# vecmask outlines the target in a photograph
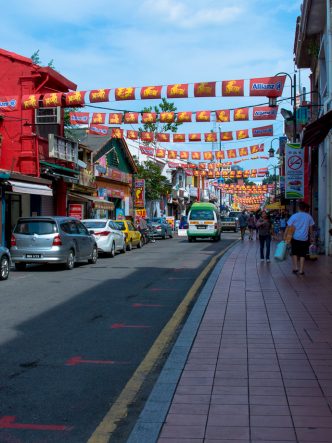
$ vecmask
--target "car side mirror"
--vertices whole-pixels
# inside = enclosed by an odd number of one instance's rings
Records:
[[[91,235],[95,234],[95,231],[93,230],[89,230],[89,234]]]

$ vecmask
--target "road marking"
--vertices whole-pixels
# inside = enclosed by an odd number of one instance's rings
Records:
[[[115,323],[111,325],[111,329],[123,329],[127,328],[136,329],[146,328],[150,328],[152,326],[144,325],[128,325],[121,323]]]
[[[218,259],[232,247],[237,240],[236,240],[213,257],[199,275],[181,303],[157,338],[152,346],[139,366],[99,425],[92,434],[87,443],[108,443],[120,420],[124,418],[128,415],[128,406],[132,403],[147,377],[157,362],[161,357],[171,342],[176,331],[185,316],[190,305],[200,288],[204,280],[215,265]]]
[[[84,359],[80,356],[74,356],[70,358],[65,362],[65,365],[70,366],[74,366],[80,364],[98,364],[102,365],[109,364],[111,365],[116,364],[127,364],[130,362],[123,361],[103,360],[88,360]]]
[[[15,423],[16,417],[14,416],[3,416],[0,420],[0,429],[21,429],[28,430],[51,431],[70,431],[74,428],[72,426],[60,425],[51,425],[31,424]]]
[[[135,303],[131,305],[134,308],[141,308],[150,307],[155,308],[164,307],[164,305],[158,304],[147,304],[139,303]]]

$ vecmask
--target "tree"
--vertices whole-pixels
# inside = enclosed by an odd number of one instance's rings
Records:
[[[163,196],[167,195],[171,192],[172,186],[168,179],[162,175],[159,166],[154,162],[150,160],[145,161],[141,164],[138,163],[136,157],[135,159],[137,166],[138,172],[137,176],[140,178],[145,179],[145,194],[146,200],[159,200]]]
[[[262,184],[270,184],[277,183],[279,180],[279,176],[274,174],[272,175],[268,175],[267,177],[262,180]]]
[[[40,53],[39,55],[40,50],[39,49],[33,53],[30,58],[31,58],[32,62],[37,65],[42,65],[42,62],[40,58]],[[48,62],[47,66],[55,70],[54,61],[54,59],[52,59]]]

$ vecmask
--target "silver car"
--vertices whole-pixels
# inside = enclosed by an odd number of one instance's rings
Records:
[[[98,256],[98,248],[94,237],[80,221],[74,218],[68,217],[29,217],[18,219],[11,238],[11,252],[12,260],[17,270],[24,270],[27,264],[32,263],[61,263],[65,265],[66,269],[72,270],[76,262],[87,261],[92,264],[96,263]]]
[[[0,245],[0,280],[5,280],[8,278],[10,270],[11,259],[10,258],[10,253],[8,249]]]

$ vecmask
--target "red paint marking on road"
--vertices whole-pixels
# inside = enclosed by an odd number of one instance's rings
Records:
[[[157,304],[147,304],[139,303],[136,303],[132,304],[133,309],[134,308],[139,308],[150,307],[157,308],[162,307],[165,305]]]
[[[21,429],[28,430],[51,431],[70,431],[74,428],[72,426],[60,425],[33,424],[15,423],[16,417],[14,416],[4,416],[0,418],[0,429]]]
[[[65,362],[65,365],[70,366],[74,366],[80,364],[96,364],[103,365],[107,364],[111,365],[116,364],[127,364],[130,362],[123,361],[103,360],[88,360],[84,359],[80,356],[74,356],[70,358]]]
[[[144,325],[128,325],[121,323],[116,323],[111,325],[111,329],[119,329],[130,328],[139,329],[150,328],[150,326]]]

